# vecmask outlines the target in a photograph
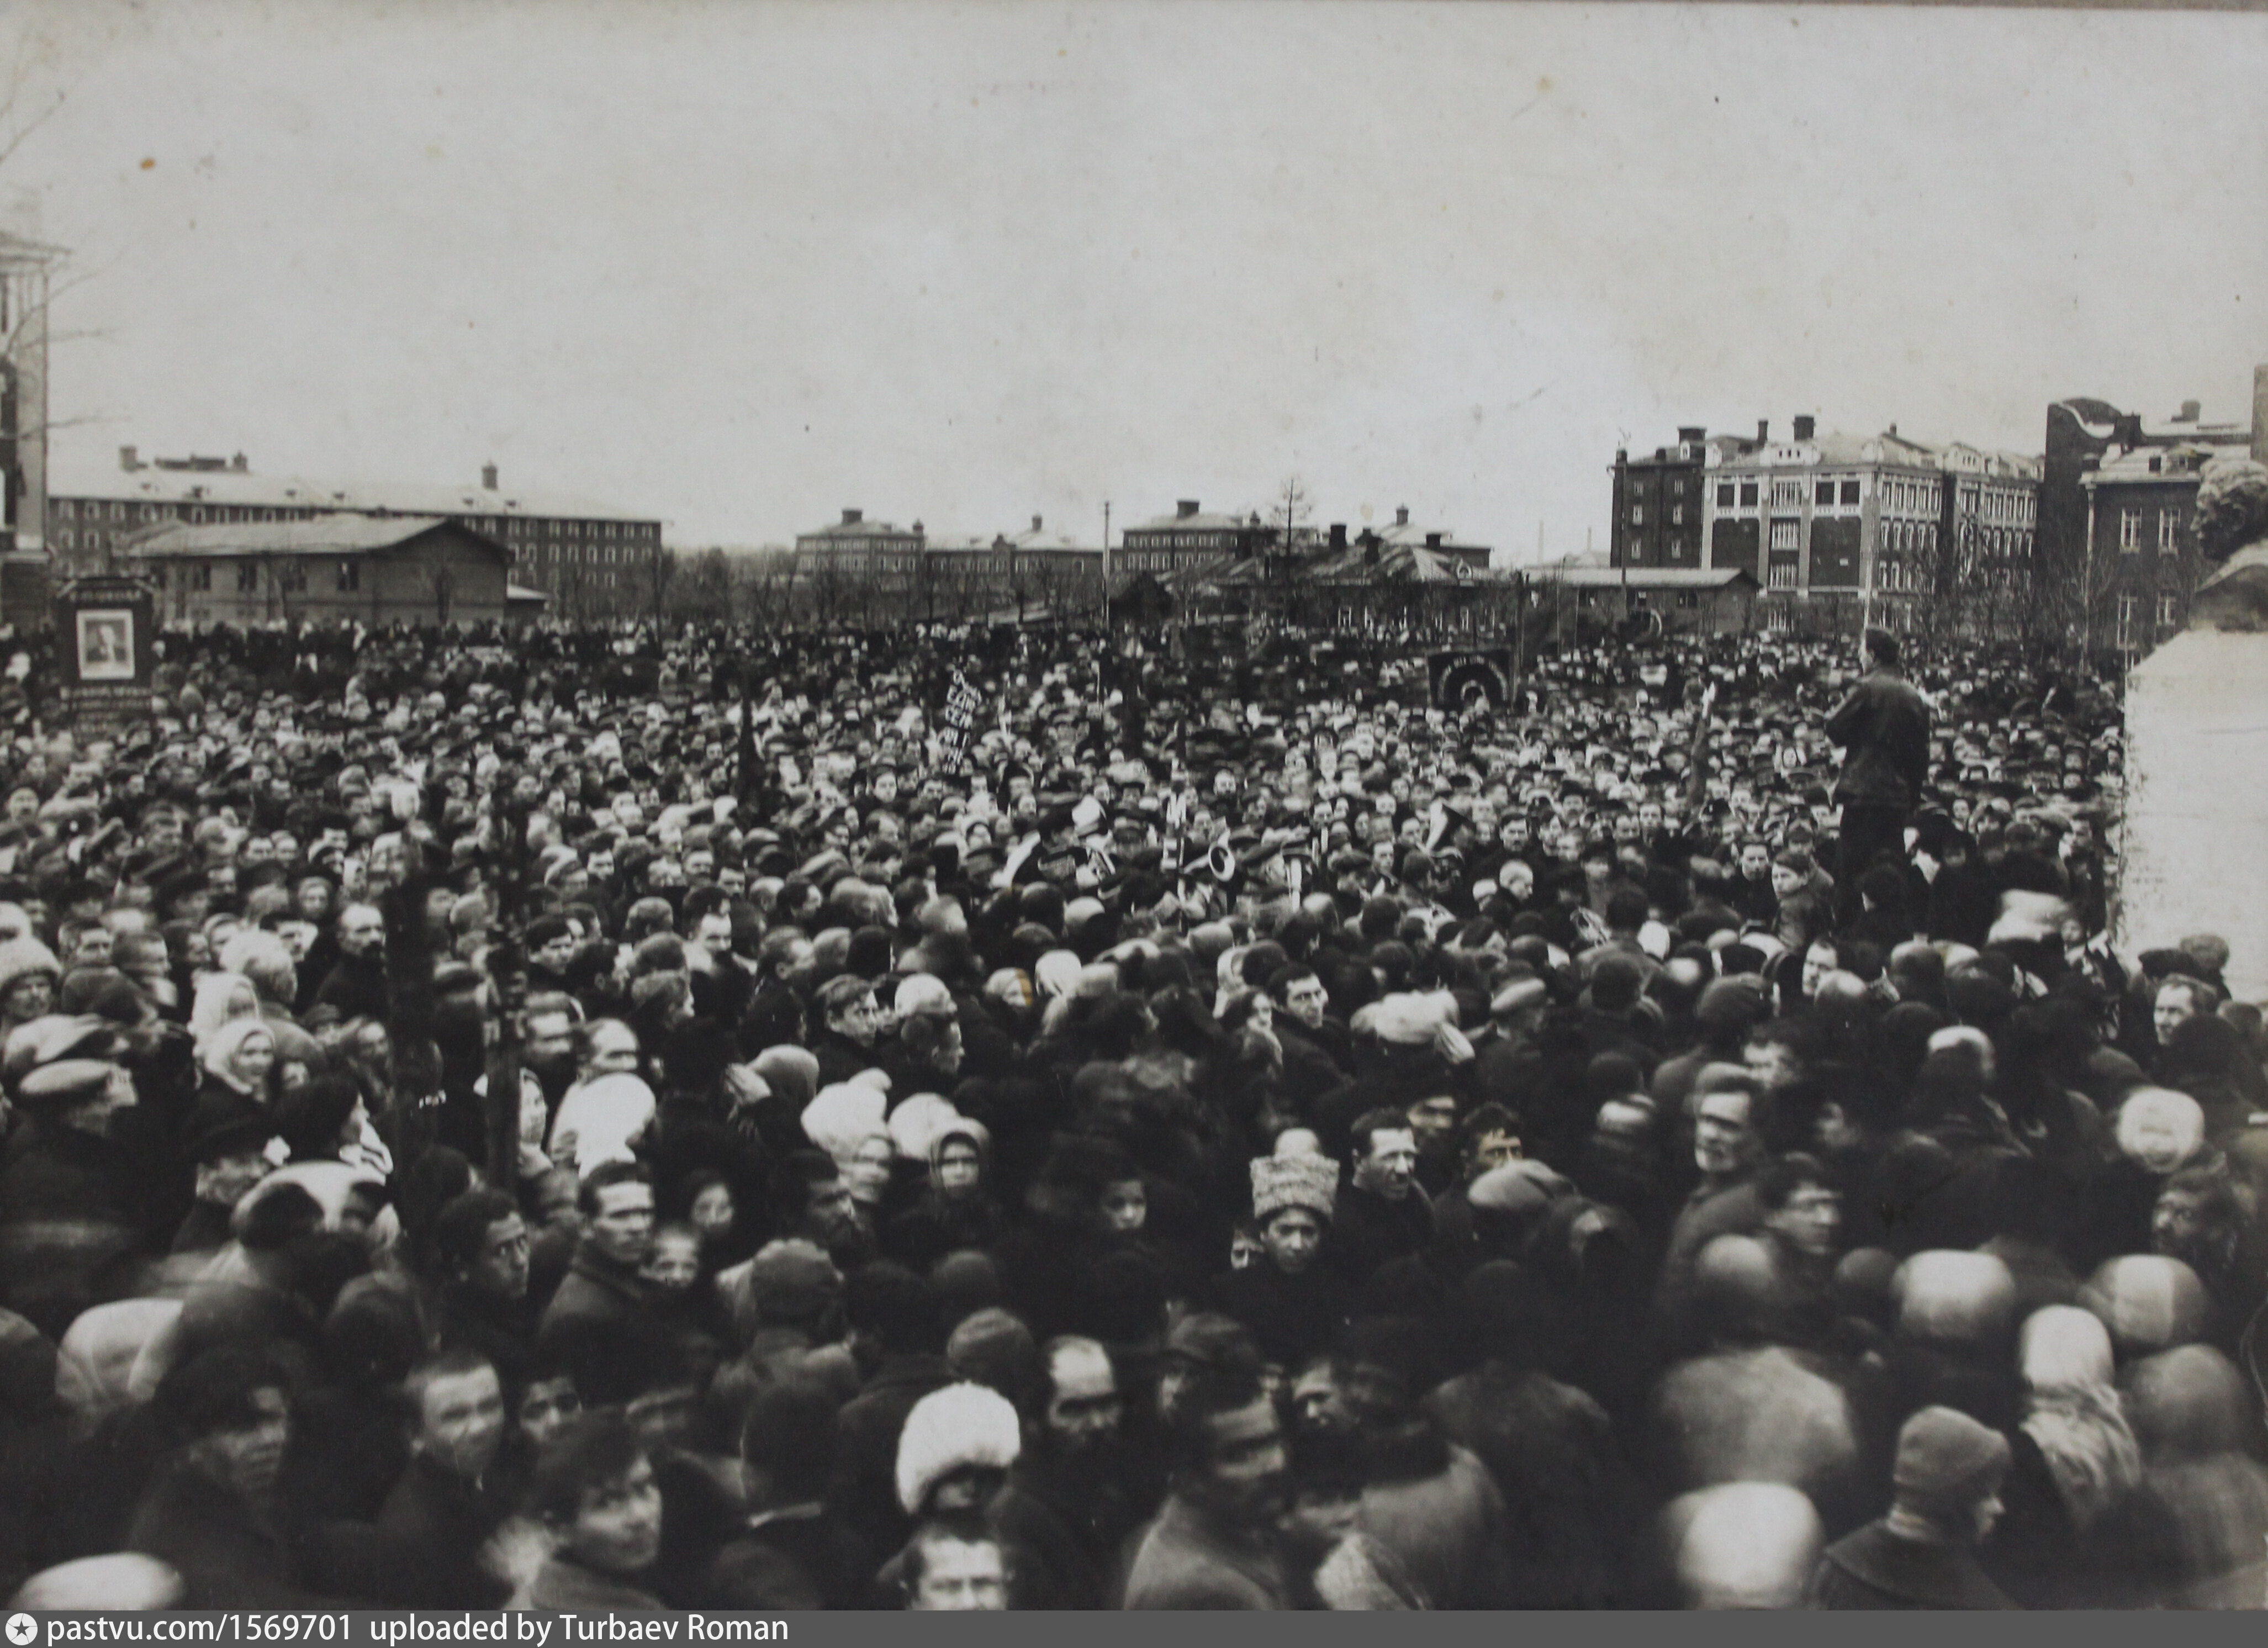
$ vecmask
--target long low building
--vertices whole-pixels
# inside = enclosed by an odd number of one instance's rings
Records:
[[[1700,569],[1633,568],[1560,563],[1524,569],[1532,606],[1557,614],[1565,621],[1553,628],[1572,633],[1587,622],[1617,623],[1646,613],[1658,618],[1664,631],[1715,635],[1742,632],[1755,626],[1758,582],[1746,569],[1731,567]]]
[[[543,592],[511,583],[512,551],[501,541],[439,517],[333,513],[306,519],[164,527],[136,541],[123,552],[133,570],[154,580],[160,622],[200,627],[225,623],[243,627],[291,622],[358,621],[370,625],[476,623],[539,615],[546,600]]]

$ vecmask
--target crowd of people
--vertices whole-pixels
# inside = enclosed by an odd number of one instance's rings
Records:
[[[582,1609],[2251,1606],[2268,1542],[2257,1324],[2268,1291],[2268,1050],[2257,1007],[2228,999],[2221,938],[2124,955],[2106,935],[2123,754],[2116,682],[2011,649],[1750,636],[1607,640],[1529,658],[1510,703],[1426,705],[1424,658],[1334,643],[1256,649],[1045,629],[771,636],[696,628],[477,634],[347,629],[166,636],[156,716],[101,737],[53,732],[36,653],[0,688],[0,1590],[26,1606],[533,1608]]]

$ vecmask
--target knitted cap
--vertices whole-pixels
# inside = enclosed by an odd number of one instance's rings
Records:
[[[1020,1451],[1020,1427],[1015,1409],[1005,1397],[983,1385],[963,1382],[942,1387],[922,1398],[909,1413],[900,1435],[895,1467],[895,1481],[900,1505],[909,1517],[918,1516],[932,1488],[954,1471],[973,1466],[1006,1471]]]
[[[824,1087],[803,1111],[800,1119],[804,1132],[813,1144],[830,1153],[839,1162],[847,1159],[868,1137],[886,1134],[886,1095],[867,1084],[845,1082]]]
[[[2011,1447],[2003,1435],[1953,1409],[1934,1406],[1924,1409],[1907,1421],[1899,1436],[1892,1480],[1899,1503],[1926,1514],[1955,1512],[1997,1489],[2011,1461]]]
[[[1324,1156],[1297,1153],[1254,1159],[1250,1165],[1255,1217],[1263,1224],[1276,1213],[1288,1208],[1305,1209],[1328,1222],[1334,1215],[1340,1164]]]

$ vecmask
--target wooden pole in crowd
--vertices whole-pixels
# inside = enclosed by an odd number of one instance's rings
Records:
[[[491,804],[495,841],[494,895],[497,902],[492,941],[486,955],[488,989],[494,1008],[485,1061],[486,1095],[482,1120],[488,1178],[491,1184],[512,1194],[518,1183],[521,1072],[521,1015],[526,1004],[527,977],[522,938],[528,866],[529,806],[508,788],[515,775],[508,770],[498,774]]]

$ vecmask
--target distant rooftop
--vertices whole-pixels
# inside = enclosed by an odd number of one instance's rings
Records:
[[[453,487],[426,482],[359,482],[253,474],[242,456],[140,459],[135,448],[123,448],[120,461],[104,464],[59,455],[50,468],[49,497],[284,509],[307,508],[425,515],[488,514],[512,517],[656,521],[658,517],[626,510],[597,499],[560,492],[473,483]]]
[[[371,515],[340,512],[303,520],[208,525],[175,525],[158,528],[129,544],[126,553],[137,557],[161,559],[204,556],[330,555],[364,553],[394,547],[437,528],[448,528],[491,543],[496,541],[442,518],[431,516]],[[496,544],[500,553],[509,553],[502,544]]]

